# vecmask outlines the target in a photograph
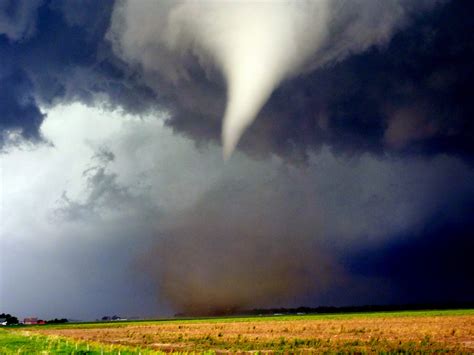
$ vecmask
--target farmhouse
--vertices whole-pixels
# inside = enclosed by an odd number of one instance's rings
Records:
[[[38,318],[32,317],[28,318],[25,318],[24,320],[24,324],[27,325],[33,325],[38,324]]]

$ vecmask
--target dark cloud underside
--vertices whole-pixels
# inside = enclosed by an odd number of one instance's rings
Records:
[[[473,152],[473,106],[469,93],[474,81],[472,65],[474,58],[474,28],[470,17],[473,7],[472,2],[460,0],[438,6],[433,10],[412,15],[410,23],[386,45],[374,48],[336,64],[330,63],[323,68],[284,83],[272,96],[252,128],[244,137],[241,147],[248,152],[260,154],[275,152],[282,156],[304,159],[308,151],[317,149],[327,143],[340,153],[375,152],[433,154],[441,152],[456,154],[470,159]],[[3,9],[2,19],[10,21],[21,16],[36,19],[35,30],[15,30],[23,36],[14,36],[6,30],[0,37],[0,52],[4,62],[0,74],[2,85],[9,92],[2,95],[2,129],[23,129],[25,136],[35,137],[42,118],[37,105],[74,100],[93,102],[95,93],[106,93],[113,104],[134,112],[140,112],[159,106],[169,108],[173,114],[167,123],[170,127],[199,141],[211,139],[218,141],[225,100],[224,87],[218,75],[210,75],[190,59],[187,66],[192,80],[181,82],[175,87],[161,77],[144,78],[136,68],[131,68],[114,55],[105,36],[110,24],[113,1],[79,3],[64,1],[46,1],[40,6],[30,6],[27,11],[12,11],[10,5]]]

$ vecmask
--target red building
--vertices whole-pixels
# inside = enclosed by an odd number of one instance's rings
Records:
[[[39,318],[31,317],[29,318],[25,318],[24,320],[24,324],[27,325],[32,325],[39,324],[38,319]]]

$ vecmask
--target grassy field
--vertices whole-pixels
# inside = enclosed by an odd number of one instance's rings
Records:
[[[122,354],[153,354],[158,353],[151,349],[143,349],[140,347],[130,347],[110,344],[91,342],[86,342],[65,337],[39,335],[29,331],[16,329],[6,328],[8,329],[0,329],[0,354]]]
[[[196,352],[216,353],[245,351],[265,353],[314,352],[400,352],[404,353],[423,352],[459,352],[470,353],[474,352],[474,310],[456,310],[452,311],[423,311],[343,314],[257,317],[226,317],[126,322],[85,323],[4,328],[0,330],[0,354],[34,353],[117,354],[173,352],[177,353]]]

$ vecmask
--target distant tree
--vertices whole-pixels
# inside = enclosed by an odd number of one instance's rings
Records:
[[[18,318],[9,314],[3,313],[1,315],[0,313],[0,318],[4,318],[6,319],[7,325],[12,325],[17,324],[19,323]]]
[[[103,321],[109,321],[111,318],[108,316],[104,316],[100,319]]]

